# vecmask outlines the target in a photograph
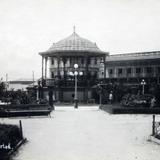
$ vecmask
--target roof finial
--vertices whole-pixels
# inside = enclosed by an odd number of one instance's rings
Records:
[[[75,24],[73,27],[73,33],[75,33]]]

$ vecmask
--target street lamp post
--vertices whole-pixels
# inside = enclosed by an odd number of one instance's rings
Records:
[[[153,115],[152,128],[152,134],[154,137],[155,133],[155,115]]]
[[[144,88],[146,84],[145,80],[143,78],[141,82],[142,88],[142,93],[144,96],[144,89],[146,88]]]
[[[99,98],[99,104],[101,107],[102,101],[102,88],[101,84],[103,83],[99,83],[98,86]]]
[[[77,90],[77,77],[78,73],[77,68],[78,70],[78,64],[74,64],[74,68],[75,70],[74,74],[75,78],[75,90],[74,103],[75,108],[78,108],[78,103]]]
[[[78,108],[78,102],[77,89],[77,75],[80,74],[78,75],[83,75],[83,72],[79,72],[77,71],[78,69],[78,64],[74,64],[74,67],[75,71],[74,72],[70,72],[70,75],[75,77],[75,88],[74,101],[74,107],[77,108]]]

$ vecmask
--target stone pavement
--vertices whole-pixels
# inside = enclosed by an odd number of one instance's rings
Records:
[[[98,109],[98,106],[89,107],[87,106],[82,106],[77,109],[70,107],[57,106],[54,112],[52,113],[51,118],[40,118],[22,119],[25,137],[27,137],[28,141],[19,151],[13,160],[133,160],[137,159],[142,160],[157,160],[157,157],[160,157],[160,146],[151,142],[147,141],[148,137],[151,133],[151,127],[152,117],[149,115],[111,115],[103,111]],[[19,119],[4,119],[3,122],[16,123]]]

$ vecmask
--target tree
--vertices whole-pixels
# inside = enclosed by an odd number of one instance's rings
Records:
[[[0,82],[0,98],[3,96],[5,88],[5,83],[4,82]]]

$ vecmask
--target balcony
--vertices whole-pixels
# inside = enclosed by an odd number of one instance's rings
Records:
[[[55,84],[56,80],[52,78],[53,79],[48,79],[44,80],[46,81],[46,86],[55,86]]]
[[[75,85],[75,83],[74,78],[66,77],[68,78],[62,78],[58,80],[57,78],[49,79],[44,80],[46,81],[45,83],[47,87],[59,87],[57,86],[61,87],[65,87],[67,88],[74,87]],[[97,79],[96,79],[92,77],[88,78],[84,77],[82,78],[81,76],[79,79],[78,77],[78,81],[77,83],[78,87],[82,87],[91,86],[95,85],[97,83]]]

